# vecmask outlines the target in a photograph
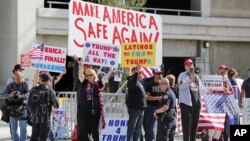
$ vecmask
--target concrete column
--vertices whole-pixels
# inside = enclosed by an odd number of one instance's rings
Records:
[[[39,3],[38,0],[18,0],[18,17],[17,15],[18,23],[18,30],[17,34],[18,38],[17,42],[18,48],[18,62],[20,62],[20,54],[24,54],[29,52],[32,48],[33,46],[36,42],[36,8]],[[24,72],[23,72],[25,80],[30,84],[31,86],[35,71],[30,69],[26,68]]]
[[[37,0],[1,0],[0,3],[0,20],[1,18],[0,27],[0,69],[0,73],[2,77],[0,79],[0,92],[2,92],[6,86],[6,82],[7,78],[11,76],[13,67],[15,64],[20,63],[20,53],[27,53],[32,47],[35,42],[36,36],[36,12]],[[30,70],[26,69],[24,73],[24,77],[29,80],[27,76],[34,76],[34,70]],[[30,73],[33,72],[33,75]]]
[[[204,44],[205,41],[196,41],[198,42],[197,45],[197,55],[198,55],[196,59],[196,67],[199,67],[201,71],[201,75],[206,74],[210,74],[209,67],[209,47],[205,47]]]
[[[1,18],[0,27],[0,75],[1,73],[0,82],[0,92],[1,94],[6,86],[6,84],[7,78],[11,76],[12,75],[11,71],[12,71],[14,65],[17,63],[18,59],[17,38],[17,23],[18,25],[17,16],[18,11],[17,6],[18,8],[17,0],[0,0],[0,20]]]
[[[209,17],[210,16],[211,4],[211,0],[201,0],[201,5],[202,17]]]

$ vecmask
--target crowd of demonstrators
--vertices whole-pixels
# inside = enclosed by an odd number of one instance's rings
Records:
[[[195,141],[196,136],[196,132],[198,124],[201,106],[200,96],[200,92],[202,89],[202,84],[199,77],[195,75],[194,70],[194,65],[192,60],[191,59],[187,59],[184,63],[185,69],[187,71],[180,73],[180,74],[178,78],[179,94],[179,101],[181,113],[182,128],[183,134],[183,141]]]
[[[176,85],[175,78],[172,74],[163,77],[162,71],[153,71],[153,77],[142,79],[142,68],[140,64],[132,69],[132,75],[127,78],[127,87],[126,104],[129,114],[127,133],[127,141],[136,141],[143,140],[142,131],[143,127],[145,131],[145,141],[151,141],[155,140],[154,129],[157,120],[157,126],[156,141],[170,141],[174,140],[176,125],[176,107],[177,103],[176,99],[178,98],[181,112],[181,116],[183,136],[183,141],[195,141],[201,106],[201,98],[200,94],[203,88],[199,76],[194,73],[195,68],[192,59],[186,59],[184,63],[185,72],[180,73]],[[32,135],[31,140],[46,140],[51,132],[50,119],[52,107],[59,108],[58,101],[53,90],[53,80],[55,85],[66,72],[61,73],[55,80],[47,71],[37,71],[33,83],[33,87],[29,95],[28,104],[26,100],[28,96],[29,89],[28,85],[23,79],[22,71],[25,70],[18,64],[14,66],[13,75],[8,81],[4,94],[7,99],[7,102],[10,113],[10,122],[12,138],[13,141],[18,140],[22,141],[27,139],[27,127],[28,111],[32,111],[32,108],[41,108],[38,106],[32,106],[32,96],[35,96],[36,94],[45,95],[44,99],[49,99],[46,102],[46,112],[40,109],[38,113],[31,112],[32,122]],[[100,124],[104,129],[106,125],[104,117],[104,104],[102,92],[109,81],[116,75],[118,71],[112,68],[106,73],[98,77],[99,71],[96,69],[92,69],[90,65],[87,65],[76,57],[74,57],[73,77],[77,90],[77,108],[78,140],[90,140],[99,141]],[[239,75],[236,69],[232,68],[230,69],[225,65],[218,66],[218,75],[223,76],[223,90],[209,90],[208,94],[222,94],[228,97],[233,95],[240,108],[243,108],[243,98],[250,98],[250,78],[246,79],[240,88],[237,79]],[[233,124],[239,124],[239,114],[233,115],[226,115],[224,131],[208,129],[208,141],[218,141],[223,135],[224,141],[228,140],[230,136],[229,126]],[[20,128],[20,136],[18,136],[17,131],[18,121]],[[54,140],[53,133],[50,139]],[[117,92],[117,89],[111,92]]]
[[[162,76],[162,73],[163,72],[154,70],[153,73],[153,79],[150,79],[147,83],[145,89],[147,96],[147,107],[144,113],[144,120],[143,125],[145,132],[145,140],[148,141],[153,141],[155,138],[154,128],[156,120],[156,119],[154,116],[154,114],[155,110],[159,108],[161,103],[161,98],[162,100],[163,93],[160,88],[159,82]]]
[[[27,83],[23,80],[23,76],[21,71],[18,71],[14,69],[13,72],[14,73],[13,82],[9,82],[4,92],[4,96],[5,96],[7,100],[6,102],[7,108],[9,111],[10,120],[11,130],[12,140],[15,141],[23,141],[27,140],[27,121],[28,115],[27,108],[26,103],[27,105],[27,95],[29,91],[28,83]],[[20,130],[20,136],[19,136],[17,131],[18,127],[19,124]]]
[[[56,97],[55,93],[51,87],[51,78],[48,74],[44,73],[43,73],[39,75],[39,85],[32,88],[30,92],[28,102],[27,104],[29,108],[30,114],[31,112],[32,122],[32,130],[31,141],[46,141],[48,137],[49,132],[51,129],[51,120],[50,122],[51,116],[52,106],[55,108],[59,108],[59,103]]]

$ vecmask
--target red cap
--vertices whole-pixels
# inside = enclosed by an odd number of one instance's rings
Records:
[[[222,64],[219,66],[219,70],[222,69],[228,69],[228,67],[226,65]]]
[[[194,62],[190,59],[186,59],[184,62],[184,64],[185,66],[190,65],[194,64],[192,63]]]

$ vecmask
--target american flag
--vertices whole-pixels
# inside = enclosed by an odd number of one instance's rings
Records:
[[[146,78],[151,77],[153,76],[153,72],[156,72],[162,70],[158,67],[150,67],[152,68],[148,67],[143,67],[142,70],[142,78]]]
[[[42,44],[40,45],[28,53],[31,57],[31,58],[36,59],[42,59],[43,57],[44,44]]]
[[[226,114],[225,105],[226,95],[222,94],[206,94],[205,97],[202,93],[201,95],[201,108],[199,120],[198,125],[198,130],[196,131],[200,132],[204,130],[205,129],[213,129],[223,131],[224,129],[224,125]],[[181,115],[180,108],[181,107],[177,106],[177,119],[178,129],[181,133],[182,130],[181,121]]]

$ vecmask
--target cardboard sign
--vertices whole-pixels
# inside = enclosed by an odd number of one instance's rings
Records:
[[[161,16],[154,14],[145,13],[141,12],[118,8],[108,6],[85,2],[80,0],[71,0],[69,7],[69,27],[68,50],[68,55],[72,56],[75,55],[82,58],[83,49],[86,41],[94,42],[98,41],[99,43],[116,45],[120,47],[122,43],[143,42],[152,42],[156,43],[157,61],[158,67],[162,62],[162,21]]]
[[[28,54],[21,54],[21,60],[20,58],[21,62],[20,63],[22,67],[30,67],[31,65],[31,56]]]
[[[240,109],[239,108],[238,103],[237,103],[235,98],[234,95],[228,95],[226,100],[225,101],[225,105],[226,111],[228,116],[234,115],[240,113]]]
[[[210,89],[215,90],[223,90],[223,77],[220,75],[205,75],[202,77],[204,88],[208,90]]]
[[[243,101],[243,125],[250,125],[250,98],[244,98]]]
[[[100,141],[115,141],[113,140],[122,141],[126,141],[127,128],[128,120],[129,119],[123,118],[108,118],[106,119],[107,127],[101,131]]]
[[[45,71],[56,72],[64,72],[65,68],[66,60],[66,49],[64,48],[57,47],[45,45],[36,45],[34,49],[34,50],[29,53],[31,56],[31,66],[33,69],[37,69]],[[39,51],[36,51],[37,50]]]
[[[119,47],[112,45],[103,44],[94,42],[86,42],[83,54],[84,62],[86,64],[94,65],[108,67],[118,68],[120,51],[120,47]]]
[[[126,43],[122,44],[121,59],[121,65],[124,67],[132,67],[137,65],[135,64],[140,64],[144,67],[152,67],[157,65],[156,58],[156,44],[152,42],[146,42],[142,43]],[[158,54],[157,55],[158,57]]]

